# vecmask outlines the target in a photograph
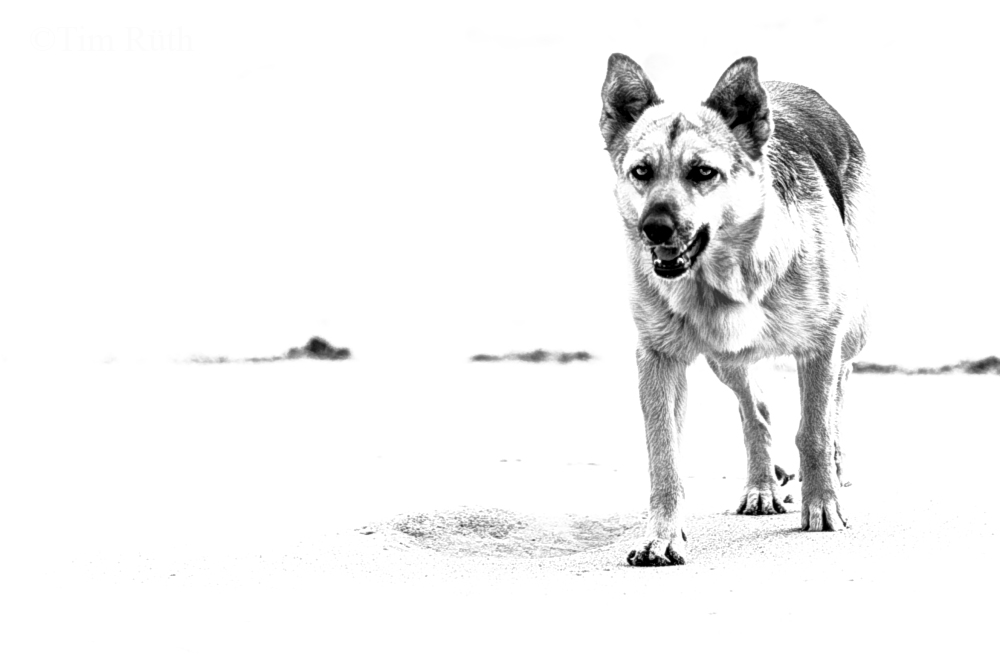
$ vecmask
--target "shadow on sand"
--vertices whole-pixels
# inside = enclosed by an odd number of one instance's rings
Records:
[[[639,523],[639,517],[612,516],[597,518],[569,515],[546,517],[517,513],[503,509],[463,508],[458,510],[404,515],[384,524],[358,529],[364,535],[379,533],[393,541],[398,541],[407,546],[416,546],[459,556],[480,556],[526,558],[542,558],[564,556],[607,546],[619,541]]]

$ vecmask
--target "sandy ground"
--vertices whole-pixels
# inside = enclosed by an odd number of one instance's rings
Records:
[[[602,359],[585,364],[555,365],[445,363],[395,367],[386,363],[297,361],[265,365],[117,364],[68,369],[5,365],[0,380],[2,463],[1,467],[3,664],[382,664],[403,659],[437,664],[665,662],[684,659],[703,665],[729,658],[752,664],[807,660],[818,664],[919,661],[974,665],[988,660],[997,617],[997,537],[991,509],[1000,454],[997,423],[1000,383],[996,377],[853,377],[844,429],[853,486],[844,491],[852,528],[837,534],[802,534],[796,501],[782,517],[741,517],[733,513],[742,483],[744,457],[735,399],[700,365],[692,371],[684,472],[690,505],[688,566],[636,570],[623,565],[646,505],[645,447],[633,366],[625,359]],[[775,460],[794,471],[798,401],[794,375],[772,369],[762,377],[775,421]],[[799,483],[786,486],[798,501]]]

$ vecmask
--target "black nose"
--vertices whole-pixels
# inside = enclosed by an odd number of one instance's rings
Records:
[[[643,233],[651,243],[657,245],[669,243],[674,235],[674,230],[671,223],[655,219],[647,221],[643,224],[642,229]]]
[[[657,245],[669,243],[674,235],[674,220],[667,207],[662,205],[654,205],[646,214],[641,223],[641,231],[651,243]]]

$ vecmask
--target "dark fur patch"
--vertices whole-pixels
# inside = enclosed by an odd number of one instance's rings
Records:
[[[768,424],[770,424],[770,416],[769,411],[765,403],[761,402],[758,402],[757,407],[760,414],[764,421]]]
[[[802,181],[802,166],[815,164],[844,221],[846,214],[846,199],[860,187],[861,172],[864,161],[864,153],[856,136],[843,118],[816,91],[794,84],[768,84],[771,94],[782,100],[781,111],[774,113],[774,138],[782,144],[783,150],[770,152],[775,189],[785,204],[800,198],[810,187]]]
[[[669,130],[668,141],[668,145],[672,146],[681,130],[681,117],[677,116],[673,121],[671,125]]]

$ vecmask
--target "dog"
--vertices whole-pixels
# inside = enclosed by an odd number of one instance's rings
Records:
[[[651,485],[649,517],[641,543],[626,556],[630,566],[676,565],[685,563],[684,489],[677,462],[686,406],[686,368],[703,354],[714,372],[737,396],[747,452],[747,481],[736,511],[749,516],[786,512],[778,496],[779,477],[770,455],[769,413],[751,373],[753,363],[765,358],[791,354],[797,361],[802,415],[796,441],[800,459],[802,529],[810,531],[838,531],[848,526],[838,492],[845,480],[838,424],[851,363],[866,343],[868,328],[859,257],[859,229],[866,214],[867,164],[861,144],[845,120],[816,92],[798,84],[759,81],[756,58],[742,57],[726,69],[705,101],[686,111],[664,105],[642,68],[625,54],[611,55],[603,88],[600,127],[617,178],[615,194],[627,237],[633,282],[632,312],[638,333],[637,360],[641,406],[645,421]]]

